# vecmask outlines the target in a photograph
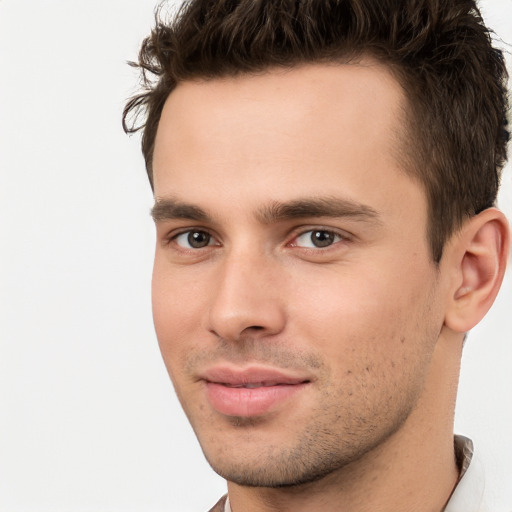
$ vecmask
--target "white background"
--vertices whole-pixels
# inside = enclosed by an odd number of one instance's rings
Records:
[[[135,90],[135,73],[124,62],[135,58],[141,41],[152,25],[154,0],[0,0],[0,511],[5,512],[104,512],[205,511],[224,493],[225,483],[210,470],[176,401],[157,348],[150,312],[150,280],[154,235],[148,212],[152,199],[136,137],[129,139],[121,131],[120,118],[125,99]],[[501,296],[488,317],[470,336],[464,356],[455,430],[474,438],[497,496],[495,512],[512,512],[512,283],[510,271]],[[488,22],[502,38],[512,43],[512,0],[488,0],[481,5]],[[508,166],[499,205],[512,217],[512,178]]]

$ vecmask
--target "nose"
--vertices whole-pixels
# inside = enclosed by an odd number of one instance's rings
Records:
[[[281,283],[282,272],[271,258],[264,255],[250,254],[246,253],[230,254],[217,268],[218,273],[217,286],[213,292],[209,312],[209,330],[221,338],[230,341],[237,341],[247,335],[254,337],[261,338],[279,334],[284,328],[286,320]]]

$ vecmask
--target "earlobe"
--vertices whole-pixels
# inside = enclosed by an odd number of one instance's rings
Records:
[[[457,332],[467,332],[477,324],[485,315],[494,301],[502,282],[507,261],[510,241],[508,223],[502,212],[495,208],[489,208],[467,221],[450,249],[451,267],[454,272],[454,277],[445,318],[445,325]]]

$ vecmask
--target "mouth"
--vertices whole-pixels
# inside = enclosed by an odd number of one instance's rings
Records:
[[[207,370],[202,378],[206,386],[207,397],[213,409],[226,416],[249,417],[260,416],[277,410],[286,407],[295,396],[306,389],[312,380],[306,376],[293,375],[273,368],[258,368],[236,369],[225,367],[218,367]]]
[[[280,382],[269,383],[263,382],[260,382],[256,383],[239,384],[217,383],[223,385],[232,388],[240,388],[253,389],[263,387],[268,387],[284,385],[288,385],[289,384],[278,383]]]

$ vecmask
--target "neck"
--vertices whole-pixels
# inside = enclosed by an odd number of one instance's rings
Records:
[[[445,333],[439,340],[423,392],[415,408],[400,429],[385,441],[359,459],[335,471],[320,480],[295,487],[277,488],[244,487],[228,481],[228,488],[232,512],[304,512],[314,510],[325,512],[411,512],[442,512],[456,484],[459,474],[454,454],[453,431],[453,418],[462,342],[450,333]]]

